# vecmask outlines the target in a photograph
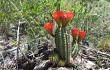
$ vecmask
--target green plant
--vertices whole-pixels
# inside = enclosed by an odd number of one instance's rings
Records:
[[[74,15],[72,12],[66,12],[66,13],[62,11],[56,11],[56,12],[52,14],[53,19],[55,20],[57,24],[57,27],[54,35],[52,30],[53,28],[53,24],[50,22],[46,23],[44,26],[44,27],[48,32],[49,34],[55,38],[55,40],[56,48],[58,52],[54,52],[58,54],[56,55],[59,55],[59,57],[55,59],[59,60],[58,61],[58,65],[61,65],[62,66],[70,63],[70,58],[71,58],[75,59],[78,53],[79,49],[79,44],[80,42],[84,37],[86,33],[83,31],[78,31],[78,29],[72,29],[72,33],[73,39],[72,46],[70,46],[69,38],[69,34],[67,28],[66,27],[68,23],[72,18]],[[71,48],[73,49],[70,49]],[[55,57],[55,54],[54,55]],[[52,55],[51,56],[52,58]],[[60,63],[62,64],[59,64]]]
[[[105,35],[107,36],[102,37],[99,41],[97,48],[97,49],[101,51],[108,52],[110,51],[110,35]]]

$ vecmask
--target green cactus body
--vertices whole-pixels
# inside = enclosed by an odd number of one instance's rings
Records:
[[[44,28],[48,31],[51,36],[55,38],[55,42],[56,46],[55,51],[53,49],[54,54],[53,52],[49,57],[50,60],[54,62],[58,62],[58,65],[62,66],[67,65],[70,63],[68,62],[72,63],[70,58],[73,57],[71,58],[75,59],[77,55],[80,48],[79,45],[79,41],[81,41],[80,38],[81,40],[80,36],[83,37],[84,37],[86,33],[82,30],[83,31],[79,31],[76,27],[75,29],[77,30],[72,29],[72,33],[73,39],[76,39],[72,41],[74,42],[72,43],[71,44],[70,36],[66,28],[66,26],[70,20],[71,20],[74,15],[74,13],[67,11],[69,12],[64,12],[59,10],[59,11],[54,12],[52,15],[53,19],[56,21],[57,25],[55,25],[55,27],[52,26],[54,25],[50,22],[45,24]],[[52,28],[56,28],[54,29]],[[73,44],[73,48],[72,46]],[[56,49],[57,47],[57,51]],[[76,40],[77,39],[79,40]],[[78,42],[75,42],[76,41]]]
[[[52,55],[49,56],[50,61],[54,62],[58,62],[58,54],[54,52],[50,54]]]
[[[72,52],[71,55],[72,53],[72,58],[75,59],[76,58],[80,48],[78,43],[75,43],[72,48]]]
[[[65,58],[66,58],[68,64],[70,57],[70,44],[68,43],[70,43],[69,39],[70,41],[69,35],[70,34],[66,32],[66,43],[67,45],[66,50],[66,54]]]
[[[68,62],[69,58],[68,60],[69,56],[70,51],[69,53],[68,42],[67,37],[68,35],[66,29],[67,28],[57,28],[56,32],[55,33],[55,43],[59,53],[61,59],[65,60],[65,62]]]

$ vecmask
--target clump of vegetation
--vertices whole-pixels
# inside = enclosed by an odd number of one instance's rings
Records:
[[[9,62],[4,62],[7,58],[4,57],[5,55],[16,59],[18,58],[17,55],[22,59],[18,59],[18,69],[20,64],[21,68],[32,69],[36,66],[36,62],[35,58],[39,57],[43,60],[48,60],[48,59],[59,66],[62,66],[71,65],[74,59],[76,58],[80,48],[83,48],[79,46],[81,41],[81,46],[91,47],[96,49],[97,48],[101,51],[106,52],[110,52],[110,35],[109,37],[110,31],[110,0],[94,0],[96,1],[90,0],[17,0],[0,0],[0,49],[3,54],[0,54],[1,58],[0,59],[1,64],[4,64],[1,62],[7,63]],[[34,62],[35,64],[31,66],[33,67],[26,67],[28,66]],[[105,59],[100,60],[98,65],[103,64],[104,63],[99,63]],[[16,52],[16,48],[18,48],[17,52],[21,52],[19,53],[14,53]],[[109,63],[105,63],[109,65],[106,67],[110,67]],[[100,57],[102,57],[106,56],[106,55],[102,53],[101,54],[105,55]],[[99,59],[94,59],[95,62]],[[50,52],[50,48],[51,46],[52,50]],[[107,54],[107,57],[109,57],[109,54]],[[87,55],[88,53],[83,52]],[[97,55],[96,53],[92,55]],[[49,44],[52,43],[52,45]],[[17,60],[13,61],[16,62],[16,61]],[[53,44],[55,43],[56,45]],[[11,54],[10,52],[11,49]],[[8,53],[9,55],[6,54]],[[22,56],[23,58],[20,57]],[[5,65],[0,65],[3,66]]]
[[[53,13],[52,16],[54,20],[55,20],[57,24],[55,32],[55,34],[53,34],[53,31],[52,31],[54,27],[53,28],[53,24],[50,22],[46,23],[44,26],[44,27],[53,38],[54,36],[55,40],[56,48],[57,52],[51,52],[54,54],[50,54],[50,58],[49,56],[50,60],[51,60],[55,62],[58,62],[58,65],[65,66],[63,65],[67,65],[74,62],[70,62],[71,60],[69,59],[73,58],[73,60],[75,59],[78,53],[80,46],[79,48],[79,44],[86,34],[87,33],[82,30],[79,31],[77,28],[73,28],[71,32],[72,32],[73,40],[71,43],[70,38],[70,37],[66,27],[67,26],[69,21],[71,20],[74,15],[72,12],[65,12],[61,11],[57,11]],[[72,44],[72,46],[69,45]]]
[[[97,47],[98,49],[104,52],[109,52],[110,54],[110,35],[108,35],[104,36],[103,38],[101,38]]]

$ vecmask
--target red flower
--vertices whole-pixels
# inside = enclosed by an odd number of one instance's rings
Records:
[[[57,22],[58,26],[63,27],[65,27],[69,21],[70,20],[71,20],[74,15],[72,12],[67,12],[65,13],[61,11],[57,11],[52,14],[53,19]]]
[[[77,28],[73,28],[71,32],[72,32],[73,40],[74,43],[76,41],[76,37],[78,34],[78,29]]]
[[[65,14],[65,18],[68,20],[73,19],[71,18],[75,15],[71,12],[66,12]]]
[[[63,19],[64,15],[62,11],[57,11],[53,13],[52,16],[55,21],[56,21],[59,26],[60,26],[61,20]]]
[[[72,18],[74,15],[72,12],[66,12],[64,15],[63,22],[62,26],[65,27]]]
[[[52,28],[53,24],[50,22],[49,22],[45,24],[44,25],[45,30],[47,30],[50,34],[52,32]]]
[[[72,36],[77,36],[78,32],[78,29],[77,28],[73,28],[71,32],[72,32]]]
[[[64,16],[62,11],[57,11],[53,13],[52,16],[54,20],[62,19],[63,17]]]
[[[80,31],[78,37],[78,43],[83,39],[86,34],[86,32],[82,31]]]

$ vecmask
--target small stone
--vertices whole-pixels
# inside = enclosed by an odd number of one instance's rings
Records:
[[[47,70],[74,70],[71,68],[61,67],[59,68],[50,68]]]
[[[85,67],[89,69],[93,67],[95,64],[93,62],[89,61],[88,60],[86,64],[85,62]]]

